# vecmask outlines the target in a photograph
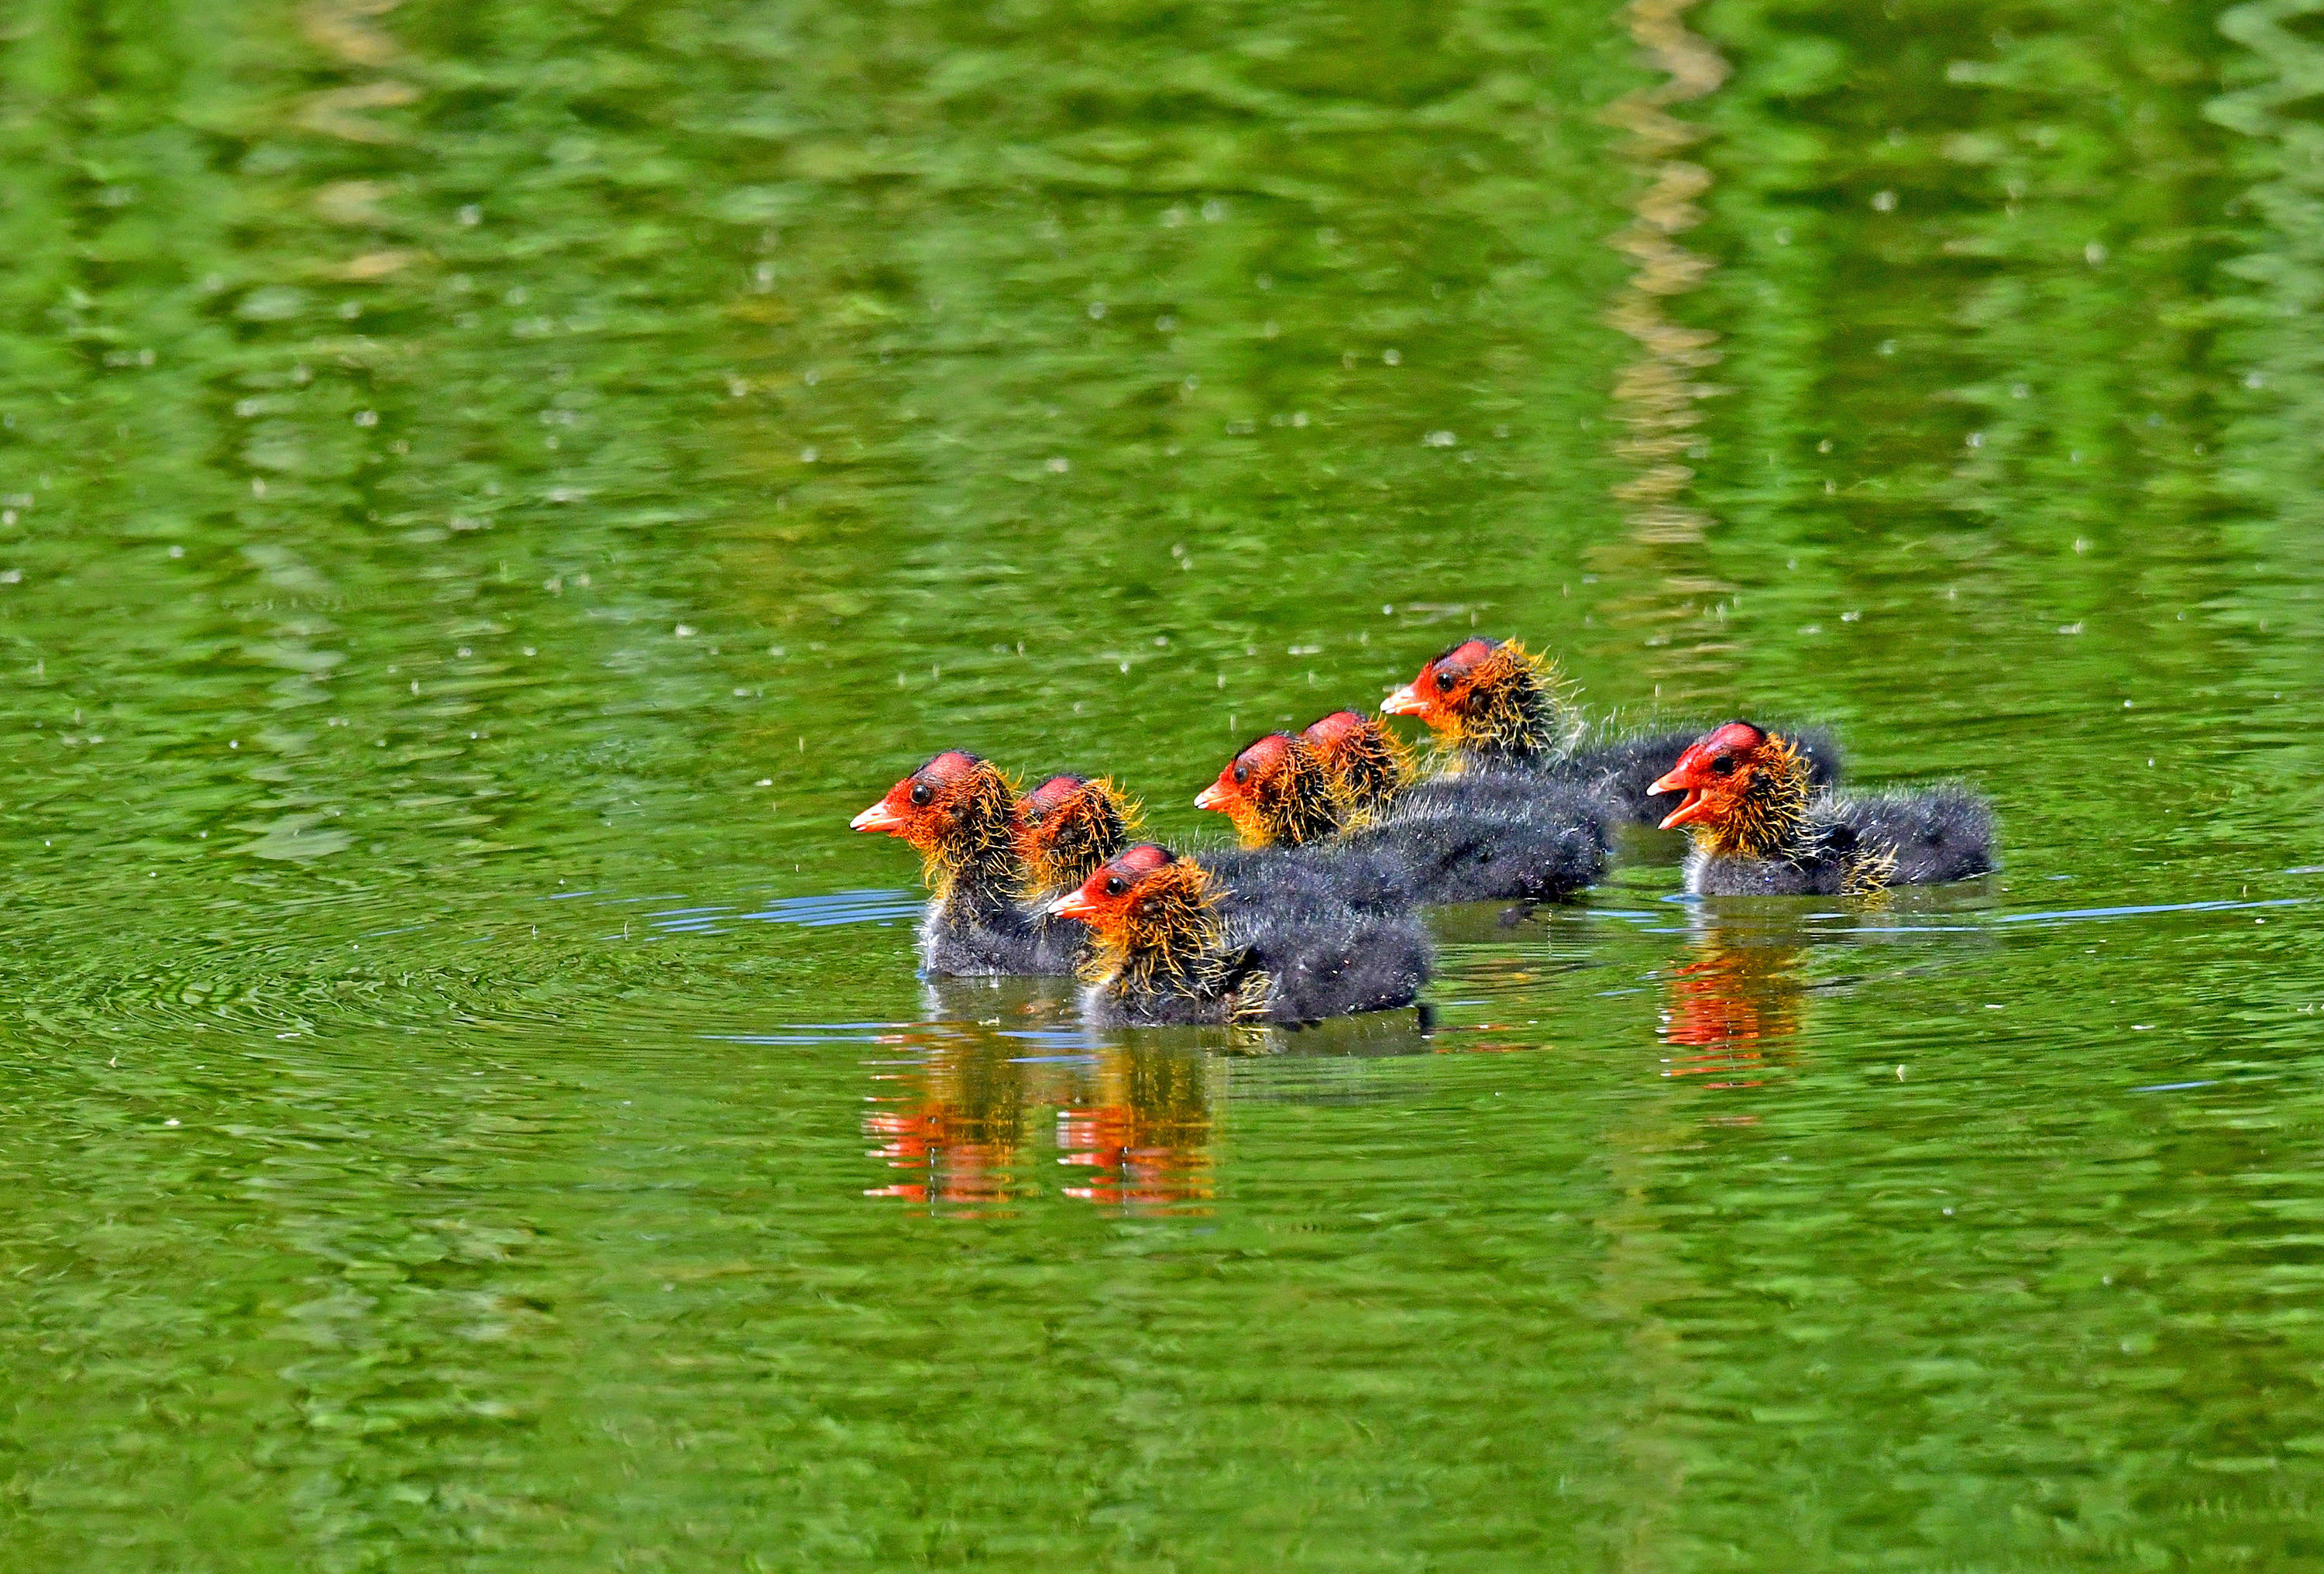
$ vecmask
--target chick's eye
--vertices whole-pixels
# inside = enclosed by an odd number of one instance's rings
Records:
[[[1112,877],[1108,879],[1103,888],[1108,897],[1118,897],[1125,894],[1129,888],[1128,882],[1120,877]]]
[[[1736,768],[1736,761],[1732,756],[1723,754],[1714,758],[1711,764],[1711,769],[1713,774],[1720,777],[1727,777],[1731,775]]]
[[[1250,774],[1250,768],[1246,765],[1239,764],[1234,767],[1232,773],[1232,779],[1239,784],[1247,783]]]
[[[1440,670],[1435,675],[1435,684],[1439,691],[1449,694],[1455,687],[1456,677],[1451,672]]]
[[[926,781],[915,784],[909,795],[910,802],[917,806],[925,806],[930,803],[934,796],[932,787]]]

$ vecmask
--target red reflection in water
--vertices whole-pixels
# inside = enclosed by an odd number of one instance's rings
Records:
[[[918,1064],[874,1072],[874,1082],[890,1085],[874,1093],[863,1122],[866,1133],[876,1144],[869,1155],[912,1176],[867,1192],[956,1210],[979,1210],[1027,1195],[1034,1189],[1025,1152],[1028,1092],[1028,1069],[1018,1058],[1016,1044],[997,1036],[969,1037],[905,1035],[893,1042],[922,1052]]]
[[[1798,1035],[1804,985],[1803,948],[1796,944],[1741,943],[1713,930],[1701,939],[1696,958],[1670,971],[1659,1035],[1668,1045],[1694,1052],[1666,1059],[1665,1076],[1705,1078],[1704,1087],[1727,1088],[1758,1086],[1775,1063],[1789,1060],[1788,1042]]]
[[[1066,1195],[1139,1212],[1187,1213],[1209,1211],[1198,1206],[1214,1195],[1213,1067],[1207,1056],[1111,1050],[1101,1052],[1094,1098],[1058,1112],[1057,1131],[1063,1163],[1095,1170],[1089,1184],[1066,1187]]]
[[[905,1175],[866,1194],[922,1203],[939,1212],[978,1212],[1006,1207],[1046,1191],[1052,1170],[1031,1150],[1036,1110],[1056,1109],[1058,1163],[1094,1173],[1061,1189],[1065,1196],[1139,1212],[1183,1212],[1213,1196],[1214,1062],[1204,1054],[1113,1048],[1066,1063],[1025,1056],[1023,1041],[944,1030],[900,1035],[889,1042],[916,1059],[878,1065],[863,1129],[875,1145],[868,1155]]]

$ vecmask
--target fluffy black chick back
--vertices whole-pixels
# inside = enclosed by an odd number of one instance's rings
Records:
[[[1382,824],[1347,839],[1351,851],[1365,851],[1401,870],[1401,883],[1418,905],[1443,905],[1480,901],[1539,900],[1565,897],[1595,882],[1604,871],[1609,848],[1612,805],[1604,795],[1587,784],[1540,778],[1515,784],[1497,776],[1463,776],[1417,787]]]
[[[1305,908],[1280,914],[1255,914],[1235,928],[1253,970],[1268,976],[1268,989],[1259,1014],[1264,1020],[1281,1023],[1305,1022],[1411,1005],[1429,977],[1432,953],[1424,929],[1411,913],[1368,913],[1339,907]]]
[[[1945,783],[1927,789],[1888,792],[1845,798],[1834,806],[1866,844],[1894,846],[1897,861],[1886,882],[1895,886],[1941,883],[1985,875],[1994,868],[1994,824],[1990,805],[1979,795],[1958,784]]]
[[[1399,861],[1336,839],[1296,847],[1203,850],[1195,856],[1215,877],[1222,913],[1283,912],[1321,905],[1342,905],[1361,910],[1391,911],[1412,905],[1407,870]]]

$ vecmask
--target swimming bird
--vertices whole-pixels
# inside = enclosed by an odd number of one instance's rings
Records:
[[[896,835],[920,853],[932,896],[918,933],[923,971],[932,975],[1072,975],[1081,961],[1087,934],[1078,925],[1049,916],[1025,899],[1026,873],[1016,845],[1018,797],[1005,776],[986,759],[964,750],[947,750],[936,754],[851,821],[851,829]]]
[[[1807,760],[1789,738],[1739,720],[1712,730],[1690,745],[1650,790],[1684,795],[1660,824],[1689,829],[1694,843],[1685,866],[1688,889],[1701,895],[1868,894],[1889,886],[1948,882],[1986,873],[1994,866],[1991,808],[1981,796],[1958,785],[1858,796],[1819,794],[1812,789]]]
[[[1459,771],[1482,766],[1536,772],[1595,787],[1608,794],[1621,816],[1637,824],[1656,824],[1677,803],[1650,787],[1703,729],[1648,730],[1606,736],[1593,729],[1554,662],[1513,640],[1471,638],[1457,642],[1424,664],[1413,681],[1394,691],[1380,704],[1383,713],[1416,716],[1435,733]],[[1821,729],[1800,728],[1789,732],[1818,786],[1838,779],[1844,764],[1836,739]]]
[[[1428,975],[1429,952],[1423,931],[1408,911],[1362,911],[1329,900],[1290,902],[1230,911],[1222,905],[1212,871],[1153,842],[1126,849],[1047,908],[1049,915],[1086,923],[1094,936],[1094,956],[1086,971],[1085,1010],[1099,1024],[1301,1023],[1412,1004]]]
[[[1308,734],[1268,733],[1238,753],[1195,800],[1196,806],[1227,814],[1248,848],[1277,849],[1279,862],[1333,872],[1340,898],[1360,906],[1398,901],[1427,906],[1489,900],[1541,900],[1567,895],[1593,882],[1603,871],[1610,838],[1610,808],[1602,796],[1582,785],[1489,769],[1365,795],[1370,806],[1358,811],[1359,796],[1327,762],[1333,755],[1310,742]],[[1223,864],[1231,879],[1271,867],[1264,853],[1246,853]],[[1370,754],[1354,729],[1337,728],[1338,758]],[[1358,728],[1386,732],[1379,723],[1353,717]]]
[[[1140,812],[1110,780],[1061,772],[1020,798],[999,769],[972,752],[942,750],[850,823],[853,829],[893,834],[920,851],[931,896],[918,933],[922,973],[927,976],[1071,976],[1090,950],[1085,927],[1046,911],[1056,897],[1079,888],[1093,870],[1125,847]],[[1416,873],[1411,856],[1397,848],[1222,849],[1205,855],[1215,900],[1227,912],[1340,905],[1382,912],[1410,907]],[[1457,861],[1463,848],[1457,843],[1430,856]]]

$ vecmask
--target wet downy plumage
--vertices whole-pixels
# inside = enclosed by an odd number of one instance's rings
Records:
[[[1242,853],[1203,855],[1232,883],[1314,878],[1329,893],[1360,906],[1549,899],[1584,888],[1602,874],[1609,840],[1609,807],[1584,786],[1483,767],[1453,778],[1415,783],[1406,759],[1379,745],[1387,729],[1351,713],[1335,713],[1299,734],[1268,733],[1240,751],[1195,804],[1230,815],[1246,846]]]
[[[1021,869],[1024,893],[1028,902],[1041,906],[1082,884],[1095,869],[1128,845],[1142,815],[1139,805],[1121,792],[1111,780],[1067,772],[1054,775],[1018,799],[1012,817],[1012,839]]]
[[[1691,744],[1653,788],[1684,795],[1661,824],[1689,829],[1695,843],[1687,861],[1688,889],[1702,895],[1868,894],[1890,886],[1942,883],[1986,873],[1993,867],[1991,810],[1981,797],[1960,785],[1863,795],[1818,794],[1812,787],[1807,763],[1790,739],[1740,720],[1716,728]]]
[[[1655,729],[1614,733],[1592,726],[1553,661],[1526,650],[1520,641],[1472,638],[1457,643],[1425,664],[1414,679],[1382,701],[1382,713],[1415,716],[1428,724],[1459,770],[1489,768],[1538,773],[1598,788],[1608,796],[1621,818],[1653,825],[1677,805],[1676,796],[1656,793],[1652,786],[1703,729]],[[1840,776],[1844,763],[1835,738],[1822,729],[1797,728],[1787,732],[1807,763],[1813,785],[1829,785]]]
[[[1087,938],[1080,925],[1046,914],[1024,897],[1024,870],[1015,843],[1017,795],[1001,770],[966,750],[939,751],[850,823],[854,830],[884,832],[906,842],[920,853],[932,897],[918,933],[923,969],[929,975],[1070,975],[1076,971]]]
[[[1418,764],[1409,745],[1378,720],[1350,709],[1332,713],[1309,724],[1300,734],[1347,801],[1351,827],[1360,827],[1385,815],[1419,778]]]
[[[1087,924],[1094,938],[1085,1004],[1091,1018],[1103,1024],[1298,1023],[1410,1005],[1428,976],[1429,955],[1425,934],[1409,911],[1364,911],[1325,898],[1231,907],[1222,901],[1216,876],[1196,859],[1177,857],[1157,844],[1141,843],[1127,849],[1049,907],[1050,913]]]
[[[1020,797],[991,763],[965,751],[947,750],[935,756],[851,823],[854,829],[895,834],[920,851],[932,896],[918,930],[922,971],[928,976],[1070,976],[1087,957],[1089,938],[1084,925],[1045,911],[1056,897],[1078,888],[1093,870],[1128,844],[1140,812],[1107,780],[1061,772]],[[1334,903],[1379,910],[1410,905],[1407,868],[1401,859],[1316,849],[1302,857],[1277,850],[1219,850],[1211,864],[1213,897],[1227,913]]]

